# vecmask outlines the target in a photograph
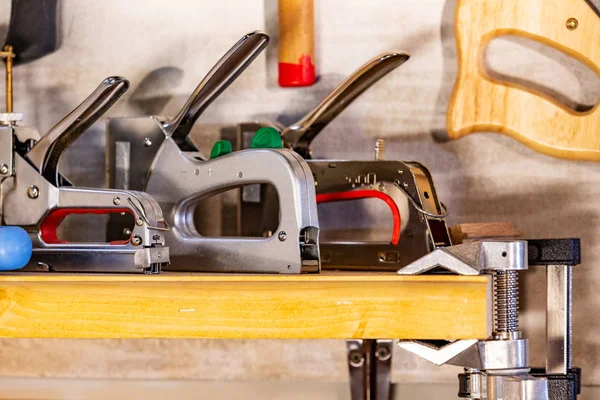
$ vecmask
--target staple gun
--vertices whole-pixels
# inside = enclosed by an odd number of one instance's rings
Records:
[[[384,161],[381,148],[377,161],[323,160],[312,160],[311,143],[326,126],[362,93],[384,76],[408,60],[409,54],[402,52],[388,52],[374,58],[362,66],[336,88],[318,105],[299,121],[285,128],[274,122],[261,122],[243,123],[238,126],[238,143],[248,146],[248,133],[252,133],[263,127],[272,127],[280,131],[284,146],[293,150],[307,160],[315,181],[317,202],[324,203],[372,198],[386,203],[394,223],[391,236],[384,240],[371,241],[340,238],[331,240],[325,239],[323,230],[320,244],[322,268],[351,269],[395,270],[427,254],[435,248],[452,244],[444,219],[446,212],[436,192],[431,175],[426,167],[416,162]],[[244,187],[240,196],[242,234],[258,235],[263,226],[270,226],[269,221],[260,225],[255,221],[274,219],[269,205],[274,194],[265,187]]]
[[[269,132],[256,138],[256,144],[266,137],[267,144],[258,148],[232,152],[227,142],[218,142],[210,159],[199,152],[188,140],[188,135],[196,120],[206,108],[260,53],[268,43],[269,37],[263,32],[253,32],[246,35],[231,48],[201,82],[178,115],[170,120],[159,117],[125,118],[109,119],[107,133],[107,168],[109,185],[143,190],[157,199],[171,228],[166,234],[170,249],[174,269],[189,271],[286,273],[315,272],[320,271],[318,239],[319,232],[313,176],[305,161],[294,151],[269,146]],[[279,195],[278,230],[268,237],[208,237],[200,235],[193,222],[195,210],[199,200],[228,189],[256,183],[267,183],[273,185]],[[117,217],[109,221],[109,232],[120,233],[122,221]]]
[[[130,191],[93,189],[74,186],[58,172],[58,164],[65,150],[100,117],[125,92],[129,85],[128,81],[119,77],[111,77],[104,80],[89,97],[41,138],[36,129],[18,125],[23,115],[15,113],[0,113],[0,225],[22,227],[28,232],[33,245],[32,257],[25,269],[64,272],[133,272],[158,273],[169,261],[169,249],[165,246],[164,235],[168,228],[162,216],[162,212],[157,202],[145,193]],[[60,237],[58,227],[67,216],[79,214],[131,214],[134,223],[126,240],[110,243],[76,243],[68,242]]]

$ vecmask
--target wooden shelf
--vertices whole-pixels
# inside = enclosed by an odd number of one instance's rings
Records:
[[[313,275],[231,275],[166,273],[152,276],[136,275],[33,274],[21,273],[0,275],[0,337],[21,338],[338,338],[452,339],[489,337],[491,330],[491,288],[488,276],[402,276],[392,273],[350,273],[330,272]]]

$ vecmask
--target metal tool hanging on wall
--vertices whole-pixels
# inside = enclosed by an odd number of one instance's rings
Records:
[[[210,103],[241,74],[268,44],[269,37],[263,32],[253,32],[245,36],[230,49],[201,82],[178,115],[170,120],[159,117],[125,118],[109,119],[107,127],[107,168],[109,185],[143,190],[155,197],[163,209],[171,230],[167,234],[174,268],[178,270],[197,271],[286,273],[315,272],[320,271],[318,240],[319,225],[317,217],[313,177],[304,160],[291,150],[267,148],[232,152],[207,159],[187,140],[189,132],[197,119]],[[279,210],[278,229],[269,237],[249,237],[229,238],[200,236],[194,224],[194,212],[199,200],[228,189],[256,183],[267,183],[275,187],[279,195]],[[109,232],[120,233],[122,221],[110,221]]]
[[[238,126],[238,142],[243,147],[248,147],[251,135],[262,127],[271,126],[279,130],[285,147],[292,149],[307,160],[315,180],[318,203],[369,198],[380,199],[388,205],[394,222],[392,236],[388,242],[355,240],[320,241],[322,268],[395,270],[419,258],[437,247],[450,245],[451,241],[444,220],[446,212],[437,195],[431,175],[426,167],[416,162],[383,161],[383,142],[379,140],[376,149],[376,161],[312,160],[311,143],[326,126],[362,93],[387,74],[408,60],[409,54],[402,52],[389,52],[378,56],[366,63],[330,93],[323,101],[296,123],[285,128],[274,122],[243,123]],[[264,226],[272,226],[274,217],[269,206],[274,193],[265,187],[243,187],[241,195],[241,234],[257,235]]]
[[[129,85],[128,81],[119,77],[111,77],[104,80],[89,97],[41,138],[35,129],[17,125],[23,115],[11,113],[0,114],[0,220],[2,225],[23,227],[29,232],[33,245],[33,254],[27,268],[31,270],[81,272],[133,272],[156,273],[169,263],[169,249],[164,246],[164,234],[168,229],[159,206],[151,197],[144,193],[120,190],[106,190],[75,187],[57,171],[59,162],[66,149],[109,109],[127,89]],[[117,243],[70,243],[60,237],[58,227],[67,216],[81,214],[107,214],[111,213],[130,214],[134,222],[127,239]]]
[[[6,74],[6,112],[13,113],[12,67],[36,60],[57,50],[59,43],[57,17],[57,0],[11,0],[11,13],[8,30],[0,56],[5,60]]]

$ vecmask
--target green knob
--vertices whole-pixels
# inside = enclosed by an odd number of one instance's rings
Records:
[[[283,148],[283,144],[280,133],[275,128],[269,127],[263,127],[258,130],[255,134],[252,140],[251,144],[251,148]]]
[[[232,152],[232,145],[230,141],[226,140],[218,140],[213,146],[210,153],[210,159],[216,158],[223,155],[228,154]]]

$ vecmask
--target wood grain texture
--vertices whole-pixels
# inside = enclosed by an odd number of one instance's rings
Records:
[[[474,132],[494,132],[506,134],[542,153],[561,158],[595,161],[600,161],[600,114],[596,106],[588,112],[577,112],[562,105],[556,100],[548,96],[536,93],[527,87],[496,80],[486,73],[482,64],[484,49],[491,39],[504,35],[515,35],[531,39],[556,49],[582,62],[600,75],[600,48],[596,42],[600,34],[600,20],[589,5],[583,0],[563,0],[549,3],[543,0],[501,0],[492,2],[485,0],[459,0],[456,8],[455,29],[459,62],[458,75],[447,113],[447,123],[448,133],[451,138],[458,138]],[[567,29],[567,21],[571,18],[577,19],[577,29]]]
[[[279,62],[283,63],[298,64],[302,56],[309,56],[314,64],[314,0],[279,0],[278,4],[279,32]]]
[[[523,236],[523,233],[516,229],[513,223],[507,222],[486,222],[482,223],[462,223],[451,227],[460,229],[461,234],[467,236],[463,239],[503,238],[515,238]]]
[[[405,277],[392,274],[331,274],[319,275],[276,276],[196,275],[123,276],[79,275],[0,275],[0,337],[27,338],[374,338],[431,339],[486,338],[491,333],[490,312],[490,289],[488,277],[432,276]]]

